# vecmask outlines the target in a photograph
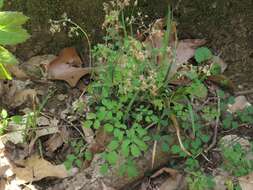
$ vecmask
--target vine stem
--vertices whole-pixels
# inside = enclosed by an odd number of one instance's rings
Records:
[[[136,92],[135,93],[130,102],[128,105],[126,112],[126,114],[124,118],[124,120],[125,122],[128,118],[129,112],[133,104],[136,99],[138,94],[139,94],[139,90]]]
[[[188,156],[192,156],[192,154],[187,150],[186,149],[183,144],[181,138],[179,126],[178,122],[175,115],[171,115],[170,119],[172,120],[174,128],[176,129],[176,132],[179,143],[181,150],[187,154]]]
[[[67,21],[72,24],[80,30],[84,35],[88,43],[89,53],[89,67],[92,67],[92,58],[91,49],[91,45],[88,35],[79,25],[74,22],[70,20]]]
[[[89,53],[89,66],[91,69],[92,65],[92,58],[91,47],[91,43],[88,36],[87,32],[81,27],[76,23],[73,21],[69,19],[61,19],[59,20],[53,21],[57,23],[58,21],[58,23],[63,22],[67,22],[73,25],[80,30],[85,37],[88,43]]]

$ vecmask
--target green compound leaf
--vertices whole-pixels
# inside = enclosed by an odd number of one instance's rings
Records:
[[[5,45],[13,45],[26,41],[30,36],[25,29],[22,28],[22,26],[28,19],[28,17],[19,12],[0,12],[0,44]]]
[[[133,144],[131,146],[131,154],[135,157],[139,157],[141,154],[141,152],[137,145]]]
[[[8,114],[6,110],[4,109],[2,109],[1,114],[1,118],[6,119],[8,116]]]
[[[72,168],[73,162],[74,161],[67,160],[65,162],[64,160],[64,165],[67,170],[70,170]]]
[[[100,127],[100,121],[99,120],[95,120],[94,124],[93,125],[94,129],[99,129]]]
[[[0,46],[0,63],[5,64],[17,64],[18,62],[14,55],[12,54],[6,49],[4,47]]]
[[[121,151],[123,155],[123,156],[128,157],[129,155],[130,150],[129,149],[129,144],[131,143],[130,140],[127,140],[123,141],[123,142],[121,146]]]
[[[91,120],[96,118],[96,114],[94,113],[87,113],[86,118],[87,120]]]
[[[122,130],[116,129],[112,132],[114,133],[114,137],[118,138],[119,141],[122,141],[123,140],[124,132],[120,131]]]
[[[84,155],[85,159],[91,161],[93,156],[91,152],[89,151],[85,151]]]
[[[146,151],[148,149],[148,145],[143,141],[137,138],[136,139],[135,137],[134,142],[142,151]]]
[[[127,173],[129,177],[134,177],[138,176],[138,172],[137,168],[133,165],[128,165],[127,169]]]
[[[112,125],[108,123],[104,125],[105,131],[110,132],[112,132],[114,127],[112,126],[114,125]]]
[[[100,170],[101,174],[105,175],[108,171],[109,167],[107,163],[103,164],[102,164],[100,168]]]
[[[195,53],[195,57],[194,55],[196,61],[198,62],[196,63],[200,63],[199,64],[212,58],[212,52],[206,47],[202,47],[197,49],[196,49]]]
[[[23,117],[19,115],[15,115],[11,117],[11,121],[12,121],[16,124],[22,124]]]
[[[215,63],[211,66],[210,71],[212,75],[218,75],[222,73],[222,71],[221,66],[217,63]]]
[[[118,156],[116,152],[115,151],[111,151],[113,152],[108,152],[110,153],[106,154],[106,160],[112,165],[116,164],[116,162],[118,158]]]
[[[188,86],[187,92],[192,95],[198,98],[206,98],[206,97],[208,93],[208,91],[205,85],[202,83],[198,81],[197,81],[194,83],[189,87]]]
[[[179,154],[177,153],[181,152],[181,150],[179,146],[177,145],[173,145],[171,149],[172,153],[175,154]]]
[[[84,122],[83,125],[84,128],[90,128],[92,126],[93,122],[89,120],[88,120]]]
[[[79,169],[80,168],[82,167],[82,163],[80,159],[76,159],[75,162],[75,163]]]
[[[117,149],[119,145],[119,141],[114,140],[110,142],[108,146],[107,146],[110,151],[116,150]]]

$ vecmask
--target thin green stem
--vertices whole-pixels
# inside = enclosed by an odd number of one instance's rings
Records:
[[[129,112],[133,104],[136,99],[138,94],[139,94],[139,91],[135,92],[135,93],[132,98],[128,105],[128,106],[125,113],[126,113],[124,117],[124,122],[128,119],[129,115]]]
[[[88,35],[79,25],[74,22],[70,20],[68,20],[66,21],[72,24],[80,30],[84,35],[88,43],[89,53],[89,67],[92,67],[92,58],[91,49],[91,45]]]
[[[86,33],[82,27],[81,27],[76,23],[69,19],[62,19],[54,21],[54,22],[58,23],[67,22],[73,25],[80,30],[85,37],[87,41],[88,45],[89,53],[89,67],[92,67],[92,58],[91,47],[91,43],[88,36],[87,31]]]

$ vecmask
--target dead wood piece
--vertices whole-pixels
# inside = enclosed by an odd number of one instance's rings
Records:
[[[100,172],[100,165],[104,162],[96,154],[89,168],[85,169],[72,178],[70,180],[69,178],[65,179],[59,184],[48,189],[51,190],[99,190],[103,189],[102,185],[103,183],[106,185],[116,189],[121,189],[144,177],[145,173],[151,170],[152,154],[152,146],[144,155],[143,157],[138,160],[136,160],[136,164],[138,168],[139,174],[136,178],[129,178],[125,176],[120,176],[117,167],[110,169],[107,174],[103,176]],[[158,143],[156,153],[156,158],[153,169],[156,169],[167,163],[169,159],[169,155],[162,152],[160,143],[159,145]]]

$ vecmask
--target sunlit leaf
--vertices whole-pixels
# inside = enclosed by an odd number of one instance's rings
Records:
[[[119,141],[114,140],[110,142],[108,146],[107,146],[110,151],[112,151],[118,148],[119,144]]]
[[[137,145],[133,144],[131,146],[131,154],[135,157],[139,157],[141,154],[141,152]]]
[[[6,110],[4,108],[1,112],[1,116],[4,120],[5,119],[8,117],[8,114]]]
[[[0,79],[6,79],[11,80],[12,78],[10,74],[7,70],[4,65],[0,63]]]
[[[201,63],[208,60],[212,58],[212,52],[206,47],[202,47],[197,49],[196,48],[195,54],[194,56],[196,61],[199,63]]]
[[[25,29],[22,28],[22,26],[28,19],[29,18],[19,12],[0,12],[0,44],[5,45],[13,45],[26,41],[30,36]]]
[[[6,49],[4,47],[0,46],[0,63],[5,64],[17,64],[18,62],[14,55],[12,54]]]
[[[106,155],[106,160],[112,165],[114,165],[116,162],[118,158],[118,156],[116,152],[114,151],[110,152]]]

